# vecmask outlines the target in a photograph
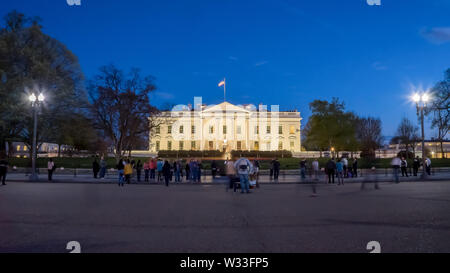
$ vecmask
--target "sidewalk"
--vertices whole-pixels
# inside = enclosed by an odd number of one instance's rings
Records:
[[[94,179],[92,175],[84,174],[75,175],[63,174],[53,174],[53,183],[89,183],[110,184],[117,183],[118,179],[117,175],[111,173],[106,176],[105,179]],[[266,175],[260,175],[259,183],[264,184],[276,184],[309,183],[313,182],[320,183],[328,183],[328,178],[325,174],[320,175],[318,181],[314,181],[312,177],[308,177],[304,180],[301,179],[300,175],[286,174],[280,176],[277,182]],[[375,182],[393,182],[394,180],[392,174],[379,174],[375,175],[365,175],[355,178],[346,178],[343,182],[348,183]],[[9,173],[7,176],[7,182],[29,182],[29,175],[22,173]],[[212,176],[208,175],[206,176],[202,176],[201,184],[222,184],[228,181],[228,177],[217,177],[213,181]],[[436,173],[431,176],[427,176],[426,181],[435,181],[450,180],[450,172],[443,173]],[[422,181],[419,173],[419,176],[399,177],[401,182],[407,182]],[[156,181],[144,182],[144,176],[141,177],[141,182],[138,183],[135,175],[132,179],[132,184],[163,184],[164,180],[157,183]],[[39,174],[39,182],[47,182],[47,174]],[[197,183],[192,183],[183,179],[181,184],[199,184]],[[174,180],[170,183],[175,184]],[[337,178],[335,178],[335,182],[337,183]]]

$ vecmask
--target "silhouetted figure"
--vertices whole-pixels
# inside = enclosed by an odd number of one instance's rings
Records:
[[[281,165],[279,161],[277,160],[279,159],[275,159],[273,163],[273,172],[274,180],[278,180],[280,171],[280,167]]]
[[[98,162],[97,163],[97,159],[94,159],[94,163],[93,161],[92,166],[94,177],[96,179],[98,178],[98,174],[100,170],[100,166]]]
[[[170,163],[166,160],[164,164],[162,169],[162,173],[164,177],[166,186],[167,188],[169,185],[169,184],[171,173],[171,167]]]
[[[334,157],[327,162],[325,169],[328,176],[328,183],[331,184],[331,183],[334,184],[335,182],[335,178],[336,163],[334,161]]]
[[[8,161],[5,159],[1,159],[0,162],[0,180],[2,184],[2,185],[6,185],[6,179],[8,168]]]
[[[419,168],[420,168],[420,163],[421,165],[420,160],[418,156],[415,159],[414,157],[413,164],[413,175],[416,176],[417,176]]]

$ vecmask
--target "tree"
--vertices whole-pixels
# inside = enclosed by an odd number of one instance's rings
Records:
[[[23,14],[13,11],[6,16],[4,26],[0,26],[0,98],[0,114],[2,118],[0,122],[0,151],[5,149],[4,142],[21,141],[31,145],[32,127],[32,110],[27,98],[28,94],[32,92],[38,93],[36,89],[43,90],[47,101],[40,108],[38,128],[38,143],[45,141],[52,141],[61,131],[55,131],[51,128],[56,128],[57,124],[86,106],[86,98],[83,85],[83,76],[77,58],[65,45],[53,38],[43,33],[39,18],[33,18],[27,17]]]
[[[99,73],[91,82],[89,86],[89,92],[91,103],[90,109],[93,120],[97,129],[101,130],[105,136],[110,139],[114,146],[115,150],[115,155],[117,162],[127,151],[131,151],[141,139],[148,137],[149,131],[153,129],[154,123],[151,122],[151,117],[158,115],[159,111],[150,104],[149,94],[155,90],[154,79],[152,76],[141,77],[139,69],[132,69],[127,75],[113,65],[101,67]]]
[[[307,149],[326,151],[334,148],[337,152],[345,150],[350,151],[356,151],[358,145],[357,144],[355,130],[356,114],[349,112],[345,112],[345,105],[336,98],[334,98],[331,102],[320,100],[316,100],[309,104],[312,114],[304,130],[305,134],[305,139],[304,144]]]
[[[403,118],[397,129],[396,134],[391,140],[391,144],[402,144],[404,147],[408,156],[409,147],[413,152],[415,155],[415,150],[417,142],[419,142],[419,137],[418,133],[419,129],[418,127],[413,125],[413,124],[407,117]]]
[[[445,76],[444,80],[437,83],[432,90],[432,97],[433,99],[430,106],[426,108],[426,114],[431,116],[431,125],[433,129],[436,129],[438,134],[437,139],[440,143],[440,145],[442,156],[444,159],[446,154],[443,147],[443,143],[450,129],[450,68],[445,72]]]
[[[359,142],[362,154],[362,157],[375,158],[376,154],[376,150],[381,146],[383,141],[382,130],[382,123],[380,119],[371,117],[364,118],[359,118],[357,124],[357,130],[356,128],[358,142]]]

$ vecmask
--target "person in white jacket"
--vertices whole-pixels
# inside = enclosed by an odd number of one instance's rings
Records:
[[[250,161],[246,158],[242,157],[236,161],[234,165],[238,175],[239,175],[241,188],[241,193],[250,193],[249,186],[249,174],[253,172],[253,166]]]
[[[52,176],[55,169],[55,165],[52,158],[50,158],[48,162],[48,169],[47,167],[48,173],[48,181],[52,181]]]

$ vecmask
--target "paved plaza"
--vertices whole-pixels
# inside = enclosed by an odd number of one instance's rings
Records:
[[[356,252],[367,253],[366,246],[369,241],[380,241],[382,252],[450,252],[450,181],[436,181],[432,182],[380,183],[380,190],[375,190],[371,184],[362,192],[358,183],[341,186],[322,184],[318,186],[318,197],[311,197],[311,185],[291,184],[266,184],[249,195],[225,191],[224,185],[175,185],[168,188],[161,185],[126,185],[123,189],[114,184],[58,183],[24,183],[12,182],[5,186],[0,186],[0,252],[68,252],[65,245],[70,241],[79,241],[83,252],[190,252],[255,252],[259,253],[280,252]]]

